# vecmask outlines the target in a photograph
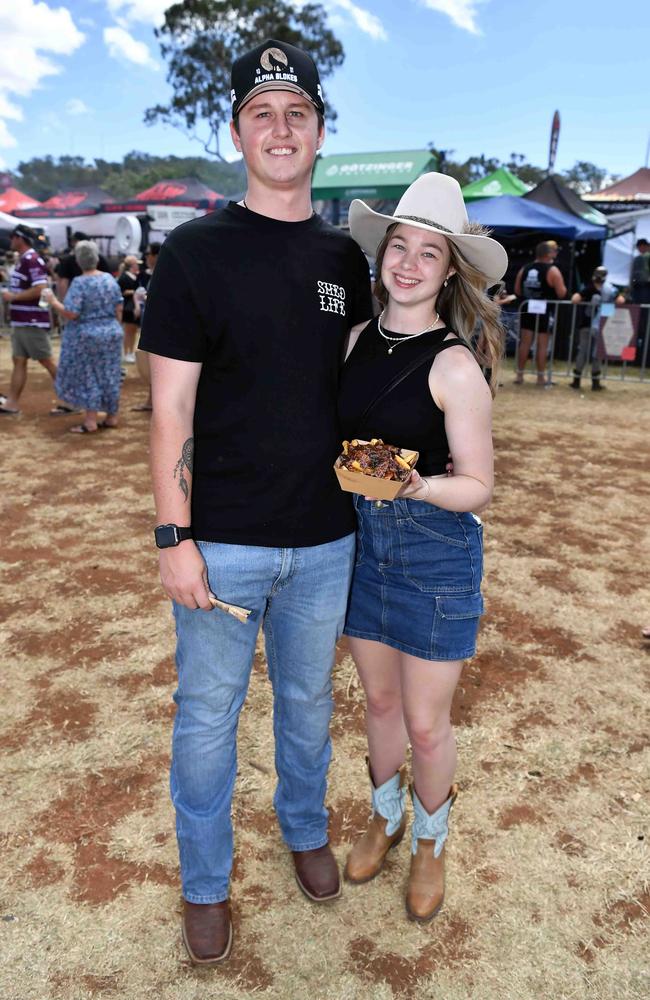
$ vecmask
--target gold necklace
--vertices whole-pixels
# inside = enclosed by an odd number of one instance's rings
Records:
[[[391,336],[385,333],[381,326],[381,319],[384,314],[385,309],[377,318],[377,325],[380,335],[389,345],[388,354],[391,355],[394,349],[401,342],[419,337],[433,330],[440,318],[438,311],[435,318],[431,324],[423,330],[418,333],[412,334],[405,334],[397,336]]]

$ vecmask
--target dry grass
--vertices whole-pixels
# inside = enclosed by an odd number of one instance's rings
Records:
[[[241,1000],[248,997],[300,1000],[422,1000],[556,1000],[640,1000],[650,994],[647,934],[650,894],[648,856],[648,672],[650,652],[640,639],[640,625],[649,620],[648,539],[650,389],[616,383],[602,396],[504,386],[496,407],[499,490],[486,520],[487,604],[478,657],[465,670],[454,708],[460,752],[460,796],[449,841],[449,894],[443,914],[428,928],[406,922],[401,897],[408,860],[405,844],[376,883],[346,890],[342,901],[318,910],[299,895],[272,813],[273,774],[269,687],[261,648],[241,726],[239,780],[236,801],[237,856],[232,888],[237,936],[234,958],[221,971],[195,971],[186,961],[178,935],[179,896],[172,814],[166,786],[174,673],[170,613],[158,587],[146,469],[147,417],[127,410],[144,392],[135,375],[128,375],[122,430],[79,439],[64,433],[73,420],[46,416],[51,394],[45,375],[33,370],[21,419],[0,418],[3,441],[1,632],[5,698],[2,725],[2,844],[0,996],[9,1000],[149,1000]],[[362,698],[344,647],[336,667],[335,751],[330,788],[332,841],[341,860],[367,815]],[[0,370],[9,370],[8,342],[1,341]]]

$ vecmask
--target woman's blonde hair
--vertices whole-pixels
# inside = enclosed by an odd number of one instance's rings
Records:
[[[490,388],[494,397],[498,379],[498,370],[503,353],[504,332],[499,320],[500,308],[485,292],[485,275],[470,263],[451,240],[447,240],[450,256],[450,265],[456,271],[439,290],[435,309],[451,330],[470,347],[478,362],[491,370]],[[385,306],[388,301],[388,294],[381,280],[381,271],[385,252],[396,227],[401,224],[397,222],[389,227],[377,250],[376,259],[376,279],[373,291],[379,302]],[[464,233],[470,235],[489,235],[489,230],[479,224],[470,222],[465,226]]]

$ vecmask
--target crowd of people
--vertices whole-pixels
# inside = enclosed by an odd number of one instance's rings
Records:
[[[82,413],[82,422],[69,428],[72,434],[86,434],[117,426],[121,385],[126,374],[124,364],[134,364],[138,331],[146,300],[147,288],[160,251],[160,243],[149,243],[143,262],[130,254],[116,268],[116,277],[95,243],[82,232],[73,233],[70,251],[58,257],[45,252],[39,244],[37,233],[24,223],[13,230],[10,243],[10,261],[4,263],[4,283],[8,286],[2,294],[11,330],[12,372],[7,393],[0,395],[0,415],[20,415],[20,398],[26,385],[29,359],[37,361],[47,370],[53,381],[57,397],[49,415],[58,416]],[[54,361],[52,335],[61,332],[61,349],[58,366]],[[149,399],[133,409],[151,410]]]

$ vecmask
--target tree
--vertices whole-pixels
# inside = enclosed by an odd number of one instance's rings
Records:
[[[99,183],[96,169],[91,165],[86,163],[83,157],[64,155],[57,161],[50,155],[43,157],[36,157],[29,161],[19,162],[17,180],[21,189],[41,202],[62,188],[80,186]]]
[[[527,162],[523,154],[512,152],[508,162],[501,164],[507,169],[525,183],[535,187],[545,179],[548,171]]]
[[[608,175],[607,170],[587,161],[577,161],[572,168],[564,172],[563,178],[567,185],[579,194],[591,193],[601,190]]]
[[[145,123],[150,124],[161,121],[181,128],[195,138],[200,123],[207,123],[208,136],[203,145],[206,151],[219,157],[219,128],[230,120],[230,68],[234,60],[269,37],[278,38],[308,51],[317,63],[322,79],[328,76],[345,60],[342,45],[326,25],[327,13],[319,3],[308,3],[298,6],[287,0],[182,0],[166,10],[164,23],[156,32],[164,59],[168,60],[167,79],[173,90],[173,96],[167,105],[159,104],[145,111]],[[330,123],[336,119],[336,113],[330,105],[326,113]]]
[[[120,201],[127,200],[140,191],[164,179],[196,176],[214,190],[227,196],[239,195],[245,186],[245,171],[241,160],[229,163],[198,156],[193,157],[157,156],[137,151],[130,151],[121,162],[111,162],[99,158],[88,164],[80,157],[63,156],[58,160],[50,156],[36,158],[20,163],[18,169],[10,175],[11,182],[26,193],[42,201],[66,187],[91,185],[100,187]]]

